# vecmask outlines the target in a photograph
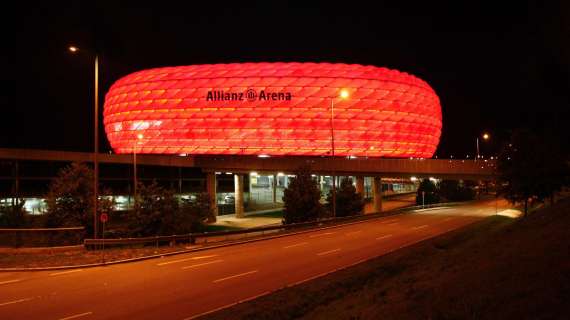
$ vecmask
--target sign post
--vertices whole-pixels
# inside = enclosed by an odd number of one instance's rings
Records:
[[[108,220],[108,214],[106,213],[101,213],[100,217],[100,221],[102,224],[102,262],[105,263],[105,258],[104,253],[105,247],[104,249],[105,233],[105,229],[106,223]]]
[[[422,208],[425,208],[425,191],[422,191]]]

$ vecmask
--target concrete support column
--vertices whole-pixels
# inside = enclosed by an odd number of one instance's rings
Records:
[[[234,184],[235,212],[235,216],[238,218],[243,218],[244,216],[244,199],[243,188],[244,190],[243,175],[241,174],[235,174],[234,177]]]
[[[356,193],[358,193],[362,195],[364,198],[364,177],[362,176],[356,176]]]
[[[373,177],[372,185],[373,201],[373,212],[378,213],[382,212],[382,184],[381,177]]]
[[[211,222],[215,222],[218,215],[217,198],[216,194],[217,192],[216,177],[215,172],[210,172],[206,173],[206,188],[207,192],[210,197],[211,204],[211,208],[212,208],[214,213],[214,217]]]
[[[272,188],[273,194],[273,202],[274,204],[277,203],[277,176],[275,173],[273,176],[273,181],[272,185],[273,189]]]

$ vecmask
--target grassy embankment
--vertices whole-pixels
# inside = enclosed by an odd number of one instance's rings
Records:
[[[326,276],[297,286],[280,290],[273,294],[220,311],[206,317],[214,319],[289,319],[297,318],[312,319],[569,319],[570,314],[570,201],[567,199],[547,208],[535,212],[527,218],[515,220],[499,216],[490,217],[481,222]]]

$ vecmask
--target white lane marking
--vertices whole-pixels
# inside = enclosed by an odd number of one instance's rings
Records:
[[[187,266],[180,268],[183,270],[197,267],[207,265],[216,263],[223,262],[223,260],[213,260],[215,261],[211,261],[203,263],[197,264]]]
[[[337,232],[325,232],[327,233],[322,233],[309,236],[309,238],[313,238],[321,236],[330,235],[335,233]]]
[[[335,249],[323,252],[317,254],[317,256],[327,255],[328,254],[337,252],[341,250],[341,248],[336,248],[338,249]]]
[[[254,270],[250,271],[234,275],[218,279],[213,281],[213,283],[216,283],[231,279],[235,278],[240,277],[251,274],[256,273],[259,271],[257,270]]]
[[[218,255],[208,255],[206,256],[199,256],[182,259],[165,262],[159,263],[158,262],[157,266],[161,266],[170,264],[188,261],[193,260],[207,259],[208,258],[215,257]]]
[[[351,232],[346,233],[346,236],[348,236],[360,233],[363,231],[361,230],[357,231]]]
[[[376,238],[376,240],[380,240],[392,237],[392,234],[387,234],[389,235],[386,235]]]
[[[49,276],[55,276],[65,274],[74,273],[83,271],[83,269],[77,269],[73,270],[65,271],[62,272],[50,273]]]
[[[412,230],[416,230],[428,227],[428,225],[420,225],[422,226],[413,227]]]
[[[299,243],[283,247],[285,249],[296,247],[308,244],[308,242],[302,242],[300,243]]]
[[[25,298],[23,299],[22,299],[0,303],[0,306],[3,306],[12,304],[19,303],[32,300],[34,298]]]
[[[1,282],[0,281],[0,285],[6,284],[13,283],[21,281],[21,279],[15,279],[13,280],[9,280]]]
[[[94,312],[87,312],[79,314],[78,314],[62,318],[58,319],[61,320],[68,320],[77,318],[89,315],[90,315]]]

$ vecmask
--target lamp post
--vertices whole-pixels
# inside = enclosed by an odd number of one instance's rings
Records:
[[[480,158],[479,145],[479,137],[476,138],[477,151],[477,155],[476,160]],[[483,133],[482,137],[484,140],[488,140],[490,137],[491,136],[487,133]]]
[[[98,209],[98,190],[99,170],[98,155],[99,151],[98,136],[98,100],[99,94],[98,90],[99,78],[99,58],[97,52],[94,55],[94,154],[93,156],[94,170],[93,213],[93,217],[94,239],[98,238],[98,219],[97,215]],[[79,48],[74,46],[69,46],[68,49],[71,53],[77,53],[79,50]]]
[[[331,139],[331,151],[332,159],[334,160],[335,153],[334,134],[334,103],[335,95],[330,98],[330,117]],[[332,175],[332,191],[333,213],[333,217],[336,217],[336,177],[334,167],[334,162],[331,170],[333,170]],[[345,88],[340,91],[339,97],[342,99],[346,99],[349,97],[349,93]]]
[[[137,182],[138,184],[137,177],[137,163],[136,150],[137,146],[144,137],[144,135],[140,133],[136,135],[136,138],[135,143],[133,149],[133,182],[134,186],[133,189],[134,193],[133,200],[135,211],[137,210]]]

